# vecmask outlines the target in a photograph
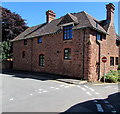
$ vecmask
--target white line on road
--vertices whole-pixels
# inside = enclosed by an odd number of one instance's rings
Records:
[[[96,104],[98,112],[104,112],[104,111],[101,105],[100,104]]]
[[[105,100],[104,99],[104,103],[108,104],[109,102]]]
[[[91,96],[93,95],[89,92],[85,92],[89,95]]]
[[[66,86],[63,88],[68,88],[70,86]]]
[[[39,89],[40,92],[42,89]]]
[[[96,92],[94,93],[97,95],[100,93]]]
[[[88,86],[84,85],[84,87],[89,88]]]
[[[47,92],[45,89],[43,92]]]
[[[53,88],[55,87],[51,87],[49,88]]]
[[[97,103],[99,101],[95,100],[93,102]]]
[[[85,85],[83,86],[91,90],[91,91],[95,91],[93,89]]]
[[[82,90],[85,91],[86,91],[86,89],[81,87]]]
[[[60,85],[61,87],[65,85]]]
[[[96,91],[94,89],[90,88],[88,88],[92,91]]]
[[[108,88],[112,86],[107,86],[104,88]]]
[[[12,98],[8,99],[11,101],[14,99]]]
[[[113,106],[109,104],[107,104],[107,107],[112,108],[113,108]]]
[[[55,88],[57,90],[60,88]]]

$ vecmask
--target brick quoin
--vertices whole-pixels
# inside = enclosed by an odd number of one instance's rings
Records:
[[[104,64],[102,61],[102,57],[105,56],[107,57],[107,62],[105,63],[106,67],[106,69],[105,73],[109,72],[111,70],[116,70],[118,69],[118,65],[110,66],[110,57],[114,57],[115,58],[120,56],[120,44],[118,47],[116,44],[116,35],[114,27],[114,5],[110,3],[106,5],[107,11],[106,18],[109,22],[109,26],[107,28],[103,27],[107,32],[107,34],[101,33],[102,35],[102,40],[99,42],[96,41],[96,33],[97,33],[96,29],[95,29],[88,27],[83,28],[79,29],[74,29],[73,32],[73,38],[69,40],[63,40],[63,28],[60,27],[59,32],[57,32],[50,34],[41,35],[42,37],[42,43],[38,43],[38,36],[37,36],[33,38],[27,38],[27,45],[24,45],[24,40],[21,39],[13,40],[13,69],[18,70],[32,71],[39,72],[45,72],[55,74],[66,75],[71,77],[83,79],[94,82],[99,80],[101,75],[102,76],[103,76],[104,70]],[[48,24],[55,20],[56,19],[54,19],[56,15],[53,11],[49,10],[46,14],[47,15],[47,19],[46,19]],[[67,48],[71,48],[71,60],[64,60],[64,49]],[[45,67],[40,67],[39,64],[39,56],[40,54],[44,54],[45,63]],[[25,52],[25,58],[22,58],[22,54],[24,50]],[[77,24],[77,19],[73,16],[72,18]],[[68,14],[69,16],[64,17],[69,19],[66,22],[69,20],[70,22],[69,17],[71,15]],[[120,57],[119,59],[119,64],[120,62]],[[114,58],[114,62],[115,64],[115,60]]]

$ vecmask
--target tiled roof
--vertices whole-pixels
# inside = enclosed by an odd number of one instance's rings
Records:
[[[55,19],[49,23],[46,23],[31,27],[30,27],[24,31],[24,32],[19,35],[14,39],[12,40],[14,41],[23,39],[36,37],[41,36],[48,34],[56,33],[57,32],[61,31],[61,26],[60,28],[59,24],[61,21],[62,20],[63,20],[66,15],[64,16],[63,16],[57,19]],[[76,13],[66,14],[70,16],[74,23],[75,22],[78,24],[74,26],[73,29],[79,29],[89,27],[94,29],[100,32],[107,34],[106,30],[102,26],[100,23],[100,21],[99,21],[88,14],[86,12],[82,11],[83,12]]]

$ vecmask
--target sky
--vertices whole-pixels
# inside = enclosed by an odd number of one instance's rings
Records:
[[[26,19],[26,22],[29,27],[33,26],[46,22],[46,16],[45,12],[48,10],[53,10],[56,14],[56,18],[63,16],[68,13],[75,13],[83,11],[87,12],[89,14],[95,18],[99,20],[103,20],[106,19],[106,4],[110,3],[108,2],[2,2],[2,6],[10,10],[10,11],[14,12],[18,14],[24,19]],[[118,2],[112,2],[115,6],[115,20],[114,18],[116,33],[118,33]]]

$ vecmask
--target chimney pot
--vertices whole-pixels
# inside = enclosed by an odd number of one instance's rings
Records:
[[[110,3],[106,5],[107,13],[107,20],[110,20],[114,22],[114,14],[115,6],[111,3]]]
[[[47,23],[48,23],[55,19],[56,15],[57,14],[52,11],[53,10],[48,10],[46,13],[46,19]]]

